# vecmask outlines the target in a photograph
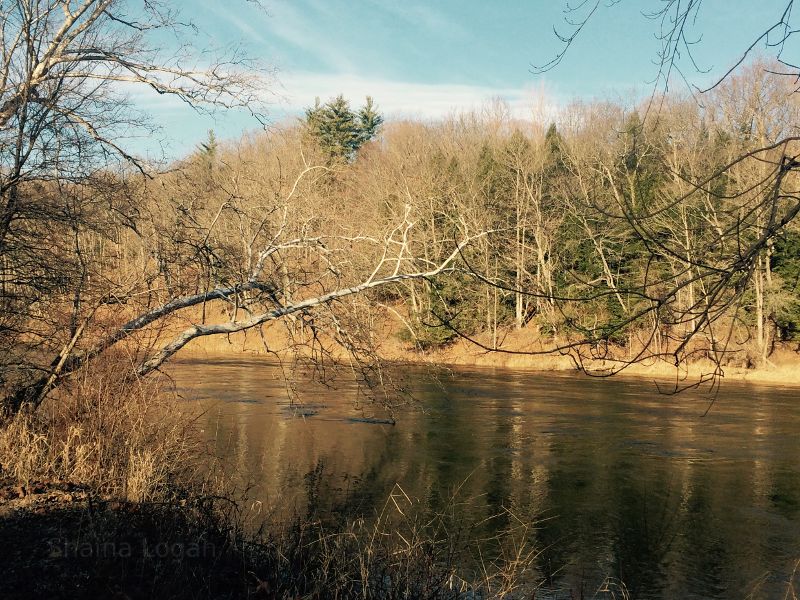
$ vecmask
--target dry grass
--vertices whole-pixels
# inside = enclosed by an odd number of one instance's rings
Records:
[[[318,519],[298,519],[295,524],[267,537],[258,548],[267,550],[252,573],[258,584],[278,598],[348,598],[401,599],[531,598],[540,581],[534,567],[537,552],[530,544],[531,526],[507,512],[488,519],[477,519],[470,516],[479,513],[470,501],[451,500],[443,512],[429,513],[424,510],[397,485],[380,512],[371,519],[357,519],[334,525],[325,525]],[[492,528],[489,522],[499,519],[505,523],[500,532],[487,537],[484,532]]]
[[[73,482],[88,486],[103,496],[139,502],[168,500],[174,492],[175,486],[195,479],[201,471],[202,445],[195,434],[192,413],[180,409],[180,404],[163,381],[153,378],[145,380],[129,377],[130,367],[122,360],[93,363],[91,371],[85,369],[77,374],[35,414],[20,413],[0,430],[0,475],[25,484],[36,481]]]
[[[398,334],[406,330],[394,313],[386,311],[378,316],[375,325],[379,342],[377,351],[381,358],[391,361],[438,365],[491,367],[535,371],[576,371],[575,363],[567,356],[559,354],[524,354],[528,352],[541,352],[553,342],[532,326],[519,330],[511,328],[499,332],[503,348],[513,353],[502,353],[487,351],[462,338],[442,348],[419,352],[402,340]],[[731,354],[723,368],[725,380],[777,385],[800,385],[800,354],[797,343],[782,342],[777,344],[769,364],[753,368],[745,365],[758,362],[748,358],[754,351],[751,345],[745,344],[731,347]],[[282,327],[274,325],[263,329],[263,337],[252,332],[225,336],[210,336],[195,340],[182,351],[182,355],[200,357],[242,355],[265,355],[270,350],[291,357],[291,343]],[[718,367],[710,360],[695,359],[678,367],[664,359],[650,359],[629,365],[618,375],[669,381],[680,381],[681,385],[707,379]],[[618,361],[595,360],[586,362],[585,367],[599,373],[609,369],[618,370],[622,363]],[[629,352],[623,348],[612,348],[612,354],[619,356],[623,363]],[[474,336],[480,342],[491,346],[491,335],[485,333]],[[211,311],[208,318],[213,321],[226,320],[225,315]],[[187,310],[183,316],[187,324],[197,315]]]
[[[786,592],[783,600],[798,600],[798,588],[800,585],[800,559],[795,564],[789,579]]]

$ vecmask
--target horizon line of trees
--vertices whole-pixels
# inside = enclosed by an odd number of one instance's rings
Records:
[[[342,96],[310,108],[300,122],[229,143],[210,138],[199,150],[153,178],[103,168],[74,180],[30,177],[15,187],[24,212],[9,226],[2,251],[0,340],[7,351],[0,360],[0,378],[7,407],[37,406],[70,374],[103,356],[123,355],[136,375],[151,373],[194,338],[283,327],[288,347],[298,351],[296,361],[319,376],[331,376],[345,351],[364,384],[386,383],[378,352],[383,318],[399,318],[408,343],[423,351],[464,336],[491,351],[507,352],[503,336],[511,328],[534,330],[540,340],[524,353],[568,353],[579,367],[591,371],[592,359],[612,359],[617,368],[656,356],[678,365],[703,357],[714,361],[717,377],[730,362],[766,365],[777,341],[796,339],[800,325],[800,236],[794,218],[800,209],[796,173],[798,105],[783,79],[755,63],[717,87],[703,108],[690,98],[667,96],[657,114],[609,102],[579,103],[565,109],[556,123],[514,121],[503,104],[441,121],[384,123],[373,101],[355,111]]]
[[[452,235],[453,224],[470,218],[472,229],[495,232],[462,252],[459,270],[434,282],[409,282],[399,298],[408,306],[405,333],[421,349],[442,345],[458,338],[490,333],[489,349],[502,349],[503,327],[535,327],[547,340],[536,351],[576,351],[579,364],[590,358],[609,357],[625,362],[655,355],[678,363],[703,356],[721,365],[736,362],[754,367],[768,363],[777,342],[797,339],[800,325],[800,238],[792,220],[797,211],[795,161],[798,106],[791,83],[764,63],[756,60],[711,92],[704,107],[691,98],[668,96],[657,113],[612,103],[575,104],[564,111],[558,123],[530,123],[510,118],[508,108],[498,101],[483,112],[434,123],[395,123],[385,127],[380,147],[370,149],[353,168],[367,181],[381,175],[385,205],[404,205],[418,248],[413,254],[436,258],[437,240]],[[609,354],[609,345],[626,350]]]

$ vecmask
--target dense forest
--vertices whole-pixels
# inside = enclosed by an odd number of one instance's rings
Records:
[[[786,79],[755,63],[724,82],[700,105],[694,98],[668,97],[658,106],[595,102],[565,106],[554,121],[514,119],[500,100],[478,111],[437,122],[383,120],[371,98],[357,111],[342,97],[309,108],[304,118],[224,143],[214,137],[157,177],[102,169],[78,182],[42,177],[19,186],[20,208],[4,233],[2,297],[3,378],[11,403],[39,402],[59,378],[121,342],[140,375],[153,370],[193,338],[281,324],[292,346],[321,361],[344,349],[369,371],[381,322],[391,319],[402,324],[394,332],[420,352],[483,333],[481,346],[502,349],[503,331],[524,328],[536,333],[535,353],[569,352],[577,359],[614,358],[621,365],[657,355],[674,364],[707,357],[719,364],[765,365],[777,342],[794,340],[800,319],[800,237],[792,220],[798,209],[794,128],[799,108]],[[163,332],[167,318],[193,306],[195,323],[172,340]]]

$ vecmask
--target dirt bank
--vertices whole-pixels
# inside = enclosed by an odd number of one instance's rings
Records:
[[[534,371],[577,371],[576,363],[568,356],[557,353],[541,354],[550,341],[543,338],[534,328],[500,331],[498,351],[486,350],[462,338],[443,348],[421,352],[416,350],[398,334],[403,328],[387,319],[379,331],[377,347],[379,355],[386,360],[425,365],[472,366]],[[587,361],[583,365],[595,375],[600,376],[625,366],[616,376],[645,378],[678,382],[682,385],[708,379],[715,373],[717,366],[709,360],[700,360],[677,367],[661,359],[650,359],[626,365],[628,350],[616,347],[610,351],[619,357],[619,361],[603,360]],[[263,335],[253,331],[227,336],[208,337],[195,340],[182,350],[181,356],[208,357],[239,355],[266,356],[288,352],[289,345],[285,329],[281,323],[264,328]],[[800,355],[798,343],[778,344],[770,357],[770,364],[756,368],[746,368],[743,361],[732,360],[721,368],[722,380],[781,386],[800,386]],[[484,334],[475,337],[477,341],[487,346],[493,345],[490,336]]]

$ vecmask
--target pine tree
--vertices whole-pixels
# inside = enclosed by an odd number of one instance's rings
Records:
[[[307,132],[333,160],[353,160],[361,147],[376,136],[384,118],[378,113],[372,98],[368,97],[365,105],[356,112],[351,109],[349,103],[342,94],[322,105],[318,97],[314,106],[306,109],[304,124]]]
[[[360,128],[360,132],[359,147],[374,138],[377,134],[379,128],[383,121],[383,117],[378,113],[372,97],[367,96],[365,105],[359,110],[358,117]]]
[[[213,168],[218,152],[218,144],[214,129],[209,129],[208,134],[207,141],[199,144],[198,153],[203,164],[210,170]]]
[[[565,156],[566,152],[563,138],[557,128],[556,123],[551,123],[549,126],[545,136],[545,146],[547,166],[550,175],[563,173],[566,169]]]

